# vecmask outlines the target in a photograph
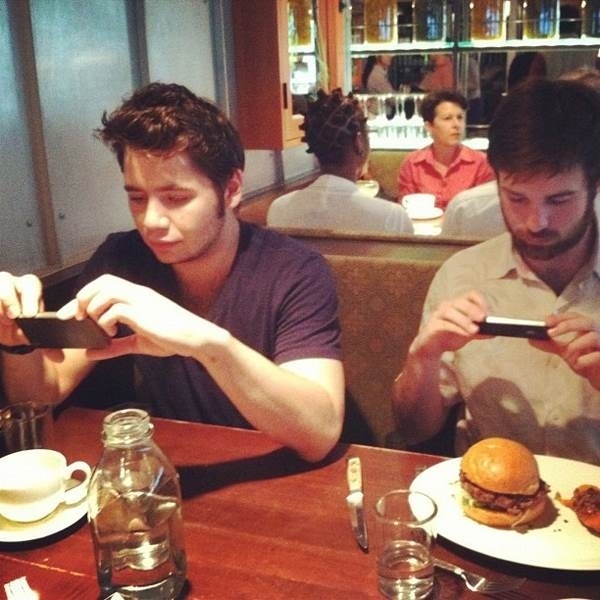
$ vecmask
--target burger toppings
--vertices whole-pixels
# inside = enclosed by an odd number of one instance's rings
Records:
[[[600,534],[600,488],[593,485],[581,485],[575,489],[572,498],[568,500],[559,498],[562,503],[570,508],[572,508],[583,525]]]
[[[477,485],[470,481],[461,469],[460,476],[460,480],[464,490],[465,490],[476,505],[492,510],[504,511],[512,515],[519,515],[540,502],[548,492],[549,488],[546,483],[540,480],[538,490],[533,494],[516,494],[500,493],[487,490]]]

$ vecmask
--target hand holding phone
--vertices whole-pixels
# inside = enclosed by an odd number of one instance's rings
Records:
[[[544,321],[517,319],[493,316],[489,316],[479,323],[479,333],[489,335],[503,336],[525,338],[541,340],[549,340],[548,329]]]
[[[70,319],[64,320],[57,317],[55,312],[42,312],[33,317],[18,317],[16,321],[27,337],[32,347],[43,348],[105,348],[111,339],[102,328],[90,317],[82,320]]]

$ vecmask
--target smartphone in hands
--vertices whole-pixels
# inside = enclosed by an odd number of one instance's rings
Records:
[[[58,318],[55,312],[41,312],[33,317],[18,317],[16,321],[27,337],[32,346],[40,348],[105,348],[111,339],[102,328],[91,318],[80,320],[73,319],[63,320]]]
[[[543,321],[519,319],[493,316],[489,316],[479,323],[479,333],[488,335],[503,336],[544,340],[548,340],[549,338],[547,325]]]

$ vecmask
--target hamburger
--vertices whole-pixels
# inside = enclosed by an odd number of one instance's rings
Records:
[[[530,450],[520,443],[506,438],[493,437],[481,440],[469,448],[463,456],[460,463],[460,481],[463,493],[462,506],[465,514],[476,521],[494,527],[513,528],[522,526],[534,520],[544,512],[548,499],[549,488],[540,478],[537,462]]]

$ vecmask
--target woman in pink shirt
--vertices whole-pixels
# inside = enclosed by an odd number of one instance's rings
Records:
[[[399,171],[398,180],[399,202],[405,194],[425,192],[435,194],[437,207],[445,209],[450,200],[459,192],[494,179],[494,174],[484,153],[466,147],[462,143],[465,131],[467,101],[460,93],[450,90],[439,90],[426,95],[421,104],[421,114],[427,130],[433,141],[429,146],[411,153],[405,158]]]

